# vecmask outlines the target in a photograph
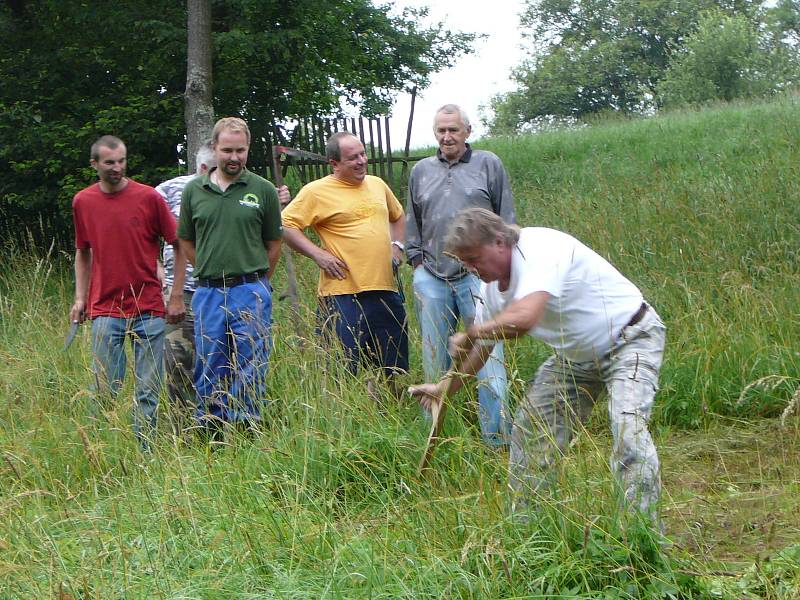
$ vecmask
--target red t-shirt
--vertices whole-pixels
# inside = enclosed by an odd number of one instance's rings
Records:
[[[163,316],[165,312],[160,283],[157,277],[157,261],[160,251],[160,238],[172,244],[176,239],[176,221],[159,194],[152,188],[129,179],[126,187],[117,193],[104,193],[97,183],[81,191],[74,197],[73,206],[76,245],[78,249],[92,248],[92,267],[87,311],[89,318],[104,316],[128,318],[147,313]]]

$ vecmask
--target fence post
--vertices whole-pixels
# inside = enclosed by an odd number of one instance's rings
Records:
[[[383,141],[382,129],[380,117],[375,119],[378,147],[378,164],[380,173],[380,177],[385,180],[386,178],[384,164]]]
[[[384,117],[385,133],[386,138],[387,158],[387,164],[388,178],[390,182],[393,182],[393,159],[391,143],[390,132],[389,117]]]
[[[401,180],[406,182],[408,167],[408,160],[410,149],[410,141],[412,130],[416,96],[418,87],[414,86],[411,91],[411,104],[409,118],[407,128],[406,140],[405,144],[403,165],[401,173]]]

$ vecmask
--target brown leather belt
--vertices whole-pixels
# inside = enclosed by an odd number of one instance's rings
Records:
[[[266,276],[268,272],[267,270],[260,270],[255,272],[237,276],[232,276],[219,278],[197,279],[197,287],[229,288],[248,283],[254,283],[260,280]]]
[[[648,306],[646,302],[643,302],[636,312],[634,314],[629,321],[624,327],[629,327],[637,324],[644,316],[648,310]]]

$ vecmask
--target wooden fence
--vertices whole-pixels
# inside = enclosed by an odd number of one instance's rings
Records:
[[[394,152],[390,133],[390,118],[386,116],[373,117],[323,118],[311,117],[299,119],[290,130],[285,126],[274,126],[264,143],[262,161],[264,170],[272,181],[277,181],[273,156],[279,155],[284,156],[279,162],[284,177],[289,168],[294,168],[302,184],[321,178],[332,172],[324,157],[326,140],[335,132],[347,131],[358,137],[364,146],[368,157],[368,173],[381,177],[393,188],[405,188],[410,163],[426,158],[422,156],[409,156],[410,139],[416,94],[412,93],[410,114],[404,148],[399,154]]]

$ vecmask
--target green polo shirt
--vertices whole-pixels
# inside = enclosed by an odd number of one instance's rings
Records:
[[[222,192],[218,186],[210,181],[210,172],[186,183],[182,196],[178,233],[179,238],[195,242],[196,262],[194,266],[194,276],[198,278],[215,278],[241,275],[268,269],[268,259],[265,246],[266,241],[280,240],[282,236],[281,214],[277,191],[271,183],[256,174],[244,170],[238,180]]]

